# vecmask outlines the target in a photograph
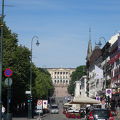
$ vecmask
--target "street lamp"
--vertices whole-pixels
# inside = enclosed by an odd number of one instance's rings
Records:
[[[0,29],[1,27],[0,40],[0,120],[2,120],[2,63],[3,65],[2,61],[3,57],[2,58],[3,54],[2,56],[3,52],[3,43],[2,45],[3,41],[3,31],[4,17],[4,0],[2,0],[2,11],[1,18],[1,22]]]
[[[105,70],[104,79],[104,87],[103,88],[105,91],[105,93],[107,89],[105,88],[109,87],[107,85],[107,61],[108,53],[107,55],[108,51],[107,45],[108,47],[108,45],[105,38],[103,36],[99,38],[99,41],[104,40],[105,44],[104,46],[104,50],[105,56],[104,54],[105,58],[105,62],[104,67],[105,65],[104,70],[105,68],[104,72]],[[109,106],[110,100],[109,102],[110,98],[106,96],[106,92],[105,94],[105,97],[107,102],[108,108]]]
[[[94,44],[98,45],[100,48],[102,45],[101,39],[102,41],[103,39],[106,45],[106,40],[103,36],[99,38],[99,42]]]
[[[101,46],[102,44],[103,43],[100,41],[104,40],[105,44],[104,46],[105,54],[106,57],[106,50],[107,52],[106,43],[107,43],[105,37],[101,36],[99,39],[99,43],[97,45]],[[105,78],[104,85],[104,89],[106,89],[107,74],[106,71],[107,71],[106,67],[107,61],[107,57],[105,60]]]
[[[32,97],[32,49],[33,41],[36,40],[37,41],[36,44],[38,47],[40,43],[39,44],[38,38],[39,40],[38,36],[33,36],[32,40],[31,41],[31,52],[30,65],[30,103],[28,115],[29,118],[32,118],[32,99],[31,101]]]

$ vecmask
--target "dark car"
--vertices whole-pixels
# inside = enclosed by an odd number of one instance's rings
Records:
[[[114,120],[113,116],[112,115],[110,110],[109,109],[105,109],[97,108],[98,109],[94,109],[89,112],[86,116],[86,119],[89,120]]]

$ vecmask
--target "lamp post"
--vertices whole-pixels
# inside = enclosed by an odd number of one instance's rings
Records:
[[[104,85],[103,89],[105,90],[105,97],[107,105],[107,107],[109,107],[110,101],[110,97],[106,95],[108,86],[107,85],[107,60],[108,54],[107,56],[108,53],[107,44],[106,40],[103,36],[99,38],[99,41],[104,40],[105,44],[104,49],[105,56],[104,54],[105,58],[105,62],[104,67],[105,65],[104,70],[105,68],[104,72],[105,70],[104,79]]]
[[[103,36],[99,38],[99,41],[104,40],[106,45],[106,41],[105,36],[104,38]]]
[[[105,74],[104,87],[105,91],[106,90],[106,86],[107,76],[107,72],[106,74],[107,68],[106,66],[107,62],[107,58],[106,58],[105,59]],[[106,42],[107,44],[105,37],[104,38],[103,36],[99,38],[99,42],[98,45],[101,46],[102,45],[101,40],[104,40],[106,46]],[[107,50],[106,47],[107,46],[104,47],[105,53],[105,57],[106,57],[106,50]]]
[[[3,49],[2,51],[3,47],[2,49],[3,45],[2,43],[3,41],[3,26],[4,22],[3,24],[4,20],[4,0],[2,0],[2,11],[1,18],[1,22],[0,29],[1,27],[0,40],[0,120],[2,120],[2,63],[3,65],[2,61],[3,57],[2,58]]]
[[[29,95],[30,99],[29,109],[28,116],[30,118],[32,118],[32,49],[33,41],[36,40],[37,41],[36,44],[38,47],[40,43],[39,44],[38,38],[39,40],[38,36],[33,36],[32,40],[31,41],[31,52],[30,65],[30,97]]]

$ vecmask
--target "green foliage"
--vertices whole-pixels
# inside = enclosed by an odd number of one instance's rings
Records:
[[[49,95],[49,91],[53,91],[54,88],[52,82],[51,78],[49,73],[43,69],[39,68],[40,69],[36,69],[36,72],[37,76],[35,80],[35,82],[34,91],[37,98],[42,98],[40,97],[44,98],[47,98]]]
[[[85,70],[85,66],[80,66],[78,67],[77,67],[75,71],[72,73],[71,78],[70,85],[69,83],[68,90],[69,94],[73,95],[74,93],[75,85],[75,81],[76,81],[80,80],[81,77],[86,74]]]
[[[20,103],[24,101],[25,99],[25,92],[27,89],[29,79],[28,75],[29,77],[30,61],[30,50],[29,52],[28,48],[22,46],[18,46],[18,43],[17,34],[11,32],[8,27],[4,24],[3,45],[3,72],[6,68],[10,68],[13,72],[13,75],[11,77],[13,81],[12,88],[12,92],[13,90],[12,94],[14,102],[14,104]],[[3,86],[3,91],[2,89],[3,93],[3,98],[6,97],[6,93],[5,93],[6,91],[4,89],[7,89],[5,88],[7,87]],[[4,77],[3,75],[3,84],[4,86],[5,75]]]
[[[31,62],[30,64],[31,51],[27,48],[24,46],[18,45],[18,41],[17,34],[11,32],[11,31],[4,23],[3,46],[3,72],[6,68],[10,68],[13,72],[13,74],[11,77],[13,81],[12,87],[12,91],[13,101],[14,105],[19,104],[25,102],[26,98],[25,91],[28,91],[30,88],[30,70]],[[33,96],[38,98],[42,96],[42,97],[46,97],[48,94],[48,90],[51,89],[53,90],[54,88],[53,87],[51,78],[49,73],[43,69],[39,68],[37,68],[32,62],[32,80]],[[6,101],[7,97],[7,88],[4,83],[4,81],[6,77],[3,74],[2,89],[2,100],[3,102]]]

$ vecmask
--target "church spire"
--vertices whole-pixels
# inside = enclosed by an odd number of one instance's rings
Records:
[[[86,58],[88,61],[92,53],[92,49],[91,36],[91,28],[89,28],[89,38],[88,47],[87,54],[87,58]]]

